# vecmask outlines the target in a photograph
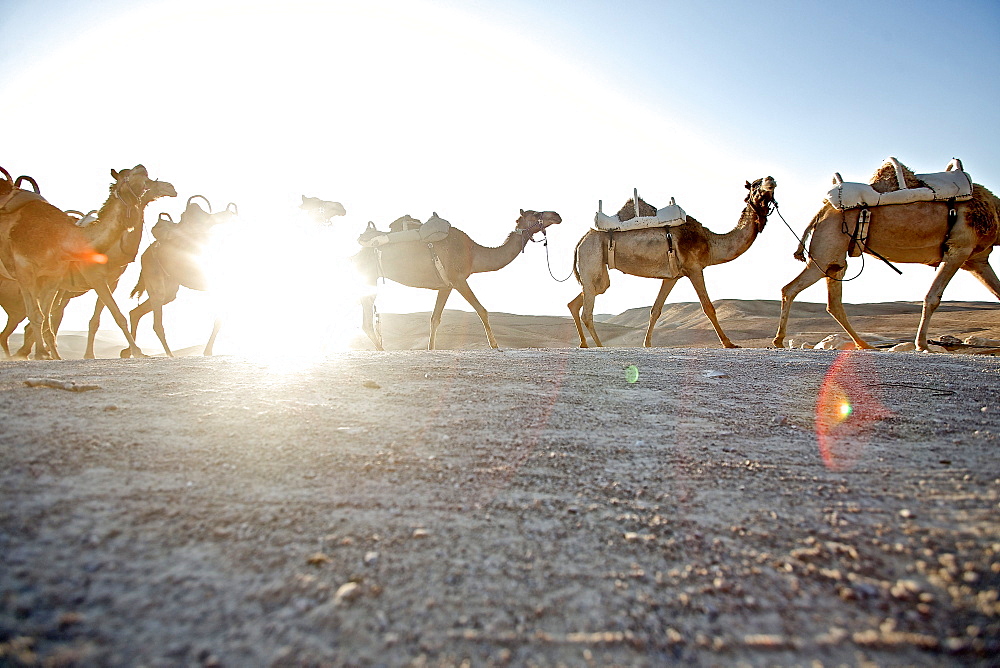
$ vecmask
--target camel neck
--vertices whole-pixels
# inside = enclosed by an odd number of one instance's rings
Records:
[[[716,235],[716,243],[712,244],[712,265],[726,263],[742,255],[753,243],[758,233],[757,228],[757,215],[748,203],[744,210],[735,228],[726,233]]]
[[[141,236],[143,208],[145,204],[140,200],[138,205],[124,202],[113,193],[99,210],[97,223],[87,228],[92,246],[99,252],[106,253],[122,241],[122,233],[138,230]],[[137,251],[139,241],[135,240],[135,246]]]
[[[486,247],[475,244],[473,254],[472,273],[479,273],[499,270],[511,263],[520,253],[526,245],[529,237],[515,229],[507,238],[502,245],[495,247]]]

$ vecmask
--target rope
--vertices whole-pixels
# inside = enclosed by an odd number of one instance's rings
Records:
[[[887,383],[879,382],[878,385],[885,387],[899,387],[917,389],[930,391],[934,393],[932,396],[941,396],[954,395],[956,391],[939,388],[930,387],[905,383]]]
[[[776,201],[774,204],[774,211],[775,211],[803,249],[804,256],[806,257],[807,263],[812,263],[815,267],[821,271],[826,278],[839,282],[850,282],[860,277],[864,270],[865,266],[865,261],[864,254],[861,255],[861,267],[856,275],[848,279],[839,279],[830,275],[811,258],[804,242],[805,232],[802,238],[795,233],[793,228],[787,222],[782,215]]]
[[[562,279],[556,278],[552,271],[546,231],[543,228],[542,232],[543,236],[543,245],[545,249],[547,268],[551,278],[557,282],[561,283],[566,281],[574,275],[573,269],[571,268],[569,275]]]

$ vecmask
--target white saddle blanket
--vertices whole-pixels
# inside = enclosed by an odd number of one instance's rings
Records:
[[[433,242],[440,241],[447,237],[450,230],[451,225],[448,221],[438,218],[434,218],[417,228],[392,232],[377,233],[373,235],[363,234],[358,240],[359,244],[366,247],[379,247],[387,244],[411,241]]]
[[[877,192],[871,185],[863,183],[841,182],[827,193],[825,199],[837,210],[847,210],[856,208],[929,201],[939,201],[953,199],[961,201],[972,198],[972,180],[966,172],[957,170],[927,174],[917,174],[916,177],[926,183],[928,187],[904,189],[882,193]]]
[[[685,223],[687,219],[686,212],[679,206],[674,203],[666,207],[658,209],[655,216],[636,217],[625,221],[620,221],[617,215],[610,216],[598,211],[595,216],[595,227],[601,231],[622,231],[660,227],[676,226]]]

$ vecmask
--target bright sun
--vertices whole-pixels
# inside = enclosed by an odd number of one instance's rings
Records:
[[[342,244],[332,227],[321,227],[294,208],[286,220],[264,222],[239,218],[216,228],[203,260],[212,288],[213,298],[223,320],[220,351],[262,360],[317,359],[326,354],[351,348],[361,334],[360,297],[368,290],[356,273],[345,250],[354,250]]]

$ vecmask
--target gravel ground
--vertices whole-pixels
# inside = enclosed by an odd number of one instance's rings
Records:
[[[350,352],[295,369],[229,357],[0,363],[0,495],[0,664],[148,666],[455,665],[792,665],[997,665],[1000,652],[1000,405],[1000,359],[988,356],[749,349],[558,349]]]

